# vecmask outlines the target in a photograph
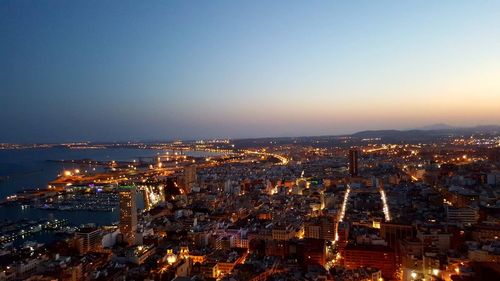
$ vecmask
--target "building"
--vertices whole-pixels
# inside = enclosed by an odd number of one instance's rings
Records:
[[[494,171],[494,172],[487,174],[487,184],[493,186],[495,186],[500,185],[500,171]]]
[[[498,240],[500,236],[500,226],[498,225],[482,224],[473,225],[473,226],[471,230],[472,232],[472,237],[475,241],[486,242],[484,241]]]
[[[350,228],[348,223],[344,222],[339,222],[337,228],[338,228],[337,233],[338,233],[338,237],[336,237],[341,247],[347,244],[348,239],[349,235]]]
[[[322,217],[321,218],[321,227],[322,235],[321,239],[328,240],[332,241],[335,240],[336,226],[336,220],[334,216],[324,216]]]
[[[293,239],[285,241],[281,240],[269,240],[265,241],[265,252],[266,256],[270,256],[279,257],[283,259],[296,259],[298,263],[305,266],[310,265],[325,265],[326,261],[326,245],[325,240],[321,239],[307,238],[302,239]]]
[[[81,263],[75,263],[77,264],[69,265],[65,268],[63,270],[61,273],[61,280],[76,281],[83,280],[83,264]]]
[[[308,221],[304,223],[304,238],[309,238],[329,240],[331,241],[335,240],[335,227],[336,225],[334,217],[330,216],[323,216],[313,219],[315,220]]]
[[[473,250],[469,250],[468,254],[468,258],[472,261],[479,262],[489,262],[500,263],[500,255],[484,250],[477,249]]]
[[[393,247],[399,243],[397,242],[405,238],[410,238],[415,236],[415,231],[412,225],[392,223],[388,222],[382,222],[380,228],[380,236],[387,242],[390,247]]]
[[[317,265],[324,266],[326,262],[326,247],[325,240],[321,239],[312,239],[306,238],[297,242],[297,246],[299,254],[299,262],[301,261],[303,266],[312,265]]]
[[[152,206],[151,201],[149,196],[149,192],[148,187],[143,187],[141,190],[143,199],[144,209],[147,210],[151,209]]]
[[[26,259],[19,261],[14,264],[14,269],[16,278],[19,278],[16,280],[23,280],[27,277],[31,276],[36,273],[39,268],[41,267],[44,260],[41,258],[34,258],[30,259]]]
[[[287,241],[270,240],[266,240],[265,243],[265,255],[268,256],[281,257],[283,258],[289,254],[288,251],[289,249]]]
[[[344,250],[344,263],[347,268],[351,269],[355,269],[359,267],[374,267],[378,269],[382,272],[382,276],[386,279],[392,279],[396,271],[396,261],[394,252],[391,248],[387,246],[373,245],[352,245],[348,244]]]
[[[120,202],[120,218],[119,227],[120,231],[124,236],[124,240],[130,243],[135,243],[135,236],[137,228],[137,217],[136,194],[136,188],[132,186],[125,186],[120,188],[119,194]]]
[[[378,281],[382,280],[382,276],[380,270],[373,268],[365,267],[364,267],[356,269],[346,270],[333,271],[332,276],[333,274],[333,280],[341,280],[346,281],[350,280],[363,281]]]
[[[75,238],[78,242],[77,247],[80,254],[84,254],[93,251],[97,250],[101,246],[102,236],[101,231],[94,227],[86,227],[81,229],[75,233]]]
[[[469,207],[463,208],[454,208],[449,206],[448,205],[446,209],[447,213],[447,217],[449,222],[456,222],[462,224],[476,224],[479,218],[479,210],[474,208]]]
[[[353,177],[358,175],[358,166],[359,154],[359,150],[355,149],[350,149],[349,152],[349,172],[352,177],[353,175]]]
[[[424,250],[429,249],[433,249],[431,250],[437,249],[442,253],[446,253],[450,248],[450,243],[452,235],[451,233],[446,232],[438,230],[418,230],[416,237],[422,242],[422,246]]]
[[[320,239],[321,235],[321,226],[319,223],[315,222],[306,222],[304,226],[304,236],[305,238],[309,238]]]
[[[219,274],[218,263],[216,262],[209,262],[201,265],[201,272],[204,277],[208,279],[213,278],[213,279],[217,278]]]
[[[277,240],[287,240],[291,239],[296,236],[296,232],[294,229],[292,225],[276,225],[272,230],[272,239]]]
[[[228,236],[221,236],[217,238],[215,242],[215,248],[218,250],[230,250],[231,248],[232,237]]]
[[[142,264],[156,252],[156,248],[152,245],[139,245],[141,246],[136,246],[131,248],[127,248],[124,253],[113,258],[117,261],[121,263],[132,263],[138,265]]]
[[[186,192],[189,193],[190,193],[194,185],[196,184],[197,178],[196,166],[194,165],[191,165],[184,167],[183,182],[183,186]]]

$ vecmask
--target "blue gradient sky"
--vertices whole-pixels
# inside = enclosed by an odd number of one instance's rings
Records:
[[[37,142],[79,140],[126,140],[223,137],[291,136],[348,133],[363,129],[410,128],[441,122],[457,125],[500,124],[500,1],[307,1],[100,1],[15,0],[0,2],[0,142]]]

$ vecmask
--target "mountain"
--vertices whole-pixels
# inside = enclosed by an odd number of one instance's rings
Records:
[[[459,136],[477,134],[500,134],[500,126],[496,125],[485,125],[470,127],[454,127],[443,124],[434,124],[436,125],[427,126],[419,129],[409,130],[371,130],[358,132],[351,135],[352,137],[365,138],[382,138],[388,140],[406,140],[410,139],[417,140],[432,137]]]
[[[441,123],[436,123],[438,124],[434,124],[426,126],[425,126],[418,128],[415,129],[417,130],[451,130],[457,128],[452,126],[451,126],[447,124]]]

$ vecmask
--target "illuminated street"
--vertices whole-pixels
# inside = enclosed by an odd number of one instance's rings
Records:
[[[432,0],[404,1],[244,1],[2,0],[0,6],[0,183],[0,281],[480,281],[500,281],[500,1]]]

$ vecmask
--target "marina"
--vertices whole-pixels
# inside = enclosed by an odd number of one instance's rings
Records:
[[[41,209],[48,210],[73,211],[86,210],[96,212],[110,212],[115,210],[118,206],[118,194],[111,192],[93,192],[91,193],[73,193],[60,195],[49,198],[40,203],[35,204],[34,207]]]
[[[25,221],[15,222],[5,222],[0,225],[1,232],[0,233],[0,244],[6,244],[11,243],[20,238],[24,239],[25,238],[43,231],[55,231],[68,224],[68,219],[55,219],[53,220]]]
[[[156,149],[133,148],[73,149],[57,147],[46,148],[6,149],[0,151],[0,222],[19,224],[21,228],[2,233],[1,245],[10,242],[19,243],[28,239],[45,243],[48,236],[46,221],[56,219],[71,227],[92,223],[99,225],[110,225],[118,219],[118,194],[116,189],[119,185],[134,182],[141,183],[143,179],[158,174],[158,163],[162,163],[161,174],[167,175],[176,171],[176,165],[188,161],[205,161],[206,156],[222,155],[214,151],[186,150],[179,151]],[[143,208],[143,194],[139,192],[137,202],[138,208]],[[39,230],[38,223],[44,228]]]

